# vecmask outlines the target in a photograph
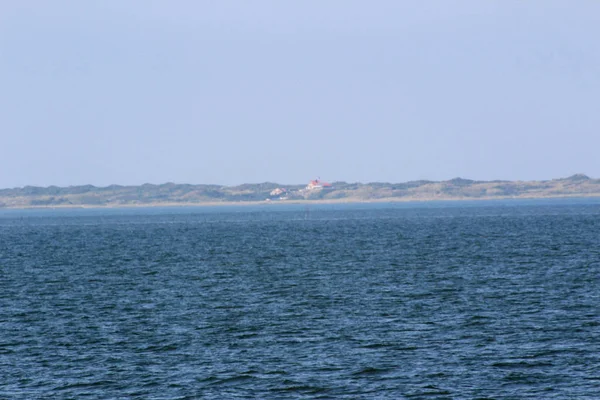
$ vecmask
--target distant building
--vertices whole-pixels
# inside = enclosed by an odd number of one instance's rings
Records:
[[[287,189],[283,188],[276,188],[270,192],[270,196],[278,196],[287,193]]]
[[[332,186],[330,183],[322,181],[319,179],[314,179],[316,180],[311,180],[305,189],[308,190],[318,190],[326,188],[331,188]]]

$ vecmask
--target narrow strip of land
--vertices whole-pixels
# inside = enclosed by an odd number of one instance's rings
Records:
[[[37,187],[31,186],[0,190],[0,208],[58,207],[114,207],[137,206],[174,206],[240,204],[254,204],[282,202],[299,203],[335,203],[358,202],[456,200],[482,200],[516,198],[584,197],[600,196],[600,179],[593,179],[585,175],[578,174],[566,178],[541,181],[477,181],[459,178],[446,181],[430,181],[424,180],[401,183],[386,183],[382,182],[360,183],[310,181],[307,185],[287,185],[268,182],[264,183],[234,186],[178,184],[170,183],[157,185],[149,184],[130,186],[113,185],[105,187],[96,187],[91,185],[62,187]]]

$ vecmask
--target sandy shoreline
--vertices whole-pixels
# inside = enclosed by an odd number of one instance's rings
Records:
[[[275,206],[288,204],[301,205],[347,204],[391,203],[417,203],[440,202],[471,201],[479,201],[483,202],[497,200],[522,200],[576,198],[600,198],[600,193],[588,193],[586,194],[570,194],[551,196],[546,195],[544,196],[527,195],[521,196],[495,196],[472,198],[474,197],[458,197],[398,198],[366,199],[368,200],[355,199],[302,200],[268,201],[216,202],[188,202],[190,203],[176,202],[140,203],[132,204],[113,204],[97,205],[91,204],[71,205],[26,205],[8,206],[0,207],[0,210],[56,209],[111,209],[124,208],[193,207],[236,206]]]

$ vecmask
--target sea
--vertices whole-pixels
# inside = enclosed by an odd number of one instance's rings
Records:
[[[236,206],[152,208],[0,210],[0,399],[600,399],[600,199],[579,199],[404,203]]]

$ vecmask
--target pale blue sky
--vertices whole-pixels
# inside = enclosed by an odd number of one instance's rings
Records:
[[[399,182],[418,179],[548,179],[580,172],[600,178],[600,1],[507,0],[419,1],[382,0],[212,1],[188,0],[0,1],[0,187],[91,184],[192,183],[236,184],[250,182],[302,183],[317,176],[327,180]]]

